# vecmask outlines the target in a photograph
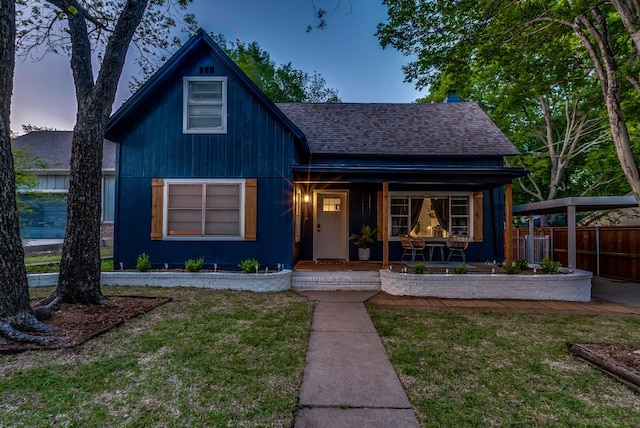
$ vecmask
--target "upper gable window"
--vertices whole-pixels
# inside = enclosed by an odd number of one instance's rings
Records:
[[[198,133],[207,134],[226,133],[227,123],[227,78],[219,76],[186,76],[184,79],[184,100],[183,133]]]

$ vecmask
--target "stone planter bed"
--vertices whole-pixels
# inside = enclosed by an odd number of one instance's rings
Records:
[[[565,269],[556,274],[521,274],[512,275],[500,273],[495,274],[470,272],[465,274],[437,273],[416,274],[385,270],[380,271],[381,283],[381,290],[393,295],[470,299],[509,299],[532,300],[553,300],[587,302],[591,300],[591,284],[592,272],[574,270],[570,273]]]
[[[591,300],[591,272],[576,270],[570,273],[566,270],[557,274],[532,274],[522,273],[515,275],[500,273],[493,274],[484,267],[469,270],[467,274],[445,273],[444,269],[421,274],[404,273],[385,269],[379,270],[379,281],[372,287],[369,280],[364,288],[357,272],[347,272],[355,280],[349,280],[344,274],[338,287],[330,287],[322,273],[340,274],[344,272],[298,272],[298,274],[310,274],[321,279],[318,284],[305,283],[304,289],[340,290],[379,289],[392,295],[468,299],[496,299],[551,300],[587,302]],[[145,272],[125,271],[103,272],[101,278],[103,285],[159,286],[166,287],[176,286],[263,292],[277,292],[301,288],[300,278],[292,278],[293,270],[285,270],[266,273],[250,274],[237,272],[219,272],[203,271],[194,273],[170,270]],[[28,275],[30,287],[57,285],[58,273],[53,273]]]
[[[222,272],[200,272],[160,271],[141,272],[125,271],[101,272],[101,285],[109,285],[151,286],[172,287],[180,286],[187,287],[208,288],[222,290],[253,291],[258,292],[277,292],[291,289],[291,270],[284,270],[257,274]],[[57,286],[58,273],[28,275],[30,287],[45,286]]]

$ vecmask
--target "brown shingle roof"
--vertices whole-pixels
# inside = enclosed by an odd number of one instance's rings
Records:
[[[520,153],[476,103],[402,104],[339,103],[332,104],[283,103],[277,105],[304,133],[312,153],[318,154],[438,156],[500,156],[515,155]]]
[[[13,146],[17,148],[23,148],[29,151],[30,154],[45,162],[49,169],[62,170],[70,170],[71,149],[73,133],[72,131],[34,131],[18,137],[14,141]],[[105,139],[103,146],[103,157],[102,166],[103,170],[115,170],[115,164],[116,144],[109,140]]]

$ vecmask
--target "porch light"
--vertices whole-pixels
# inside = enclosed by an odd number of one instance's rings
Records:
[[[309,202],[310,204],[310,196],[309,194],[305,194],[303,197],[303,202],[308,204]]]

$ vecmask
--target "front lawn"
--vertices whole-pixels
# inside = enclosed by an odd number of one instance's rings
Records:
[[[226,292],[186,288],[102,287],[106,295],[137,295],[171,297],[172,301],[74,349],[30,352],[14,355],[0,355],[0,426],[81,426],[85,427],[110,426],[225,426],[286,427],[293,426],[303,374],[313,308],[311,302],[293,293],[272,293]],[[31,289],[33,298],[50,294],[53,288]]]
[[[423,426],[475,427],[480,426],[637,426],[640,419],[640,397],[626,387],[568,353],[565,342],[640,343],[640,318],[631,316],[578,315],[459,312],[371,308],[369,312],[420,421]]]

